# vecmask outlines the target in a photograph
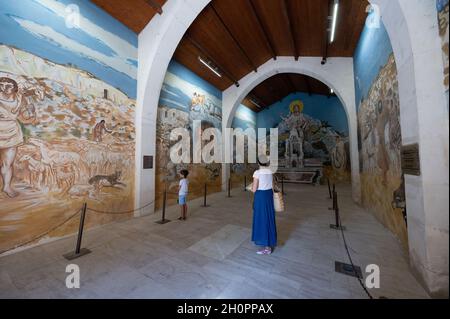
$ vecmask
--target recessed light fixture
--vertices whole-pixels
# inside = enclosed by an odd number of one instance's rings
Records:
[[[260,109],[262,109],[262,107],[257,103],[259,102],[257,102],[253,99],[249,99],[252,104],[253,104]]]
[[[336,28],[337,18],[339,5],[339,1],[338,0],[334,0],[333,12],[332,21],[331,34],[330,39],[330,43],[332,43],[334,41]]]
[[[333,94],[334,94],[334,91],[331,87],[330,89],[330,93]]]
[[[198,55],[198,60],[203,64],[215,74],[219,77],[223,77],[222,76],[217,69],[217,67],[214,67],[210,61],[207,61],[202,58],[199,56]]]

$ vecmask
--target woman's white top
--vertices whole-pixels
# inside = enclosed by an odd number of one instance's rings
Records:
[[[271,170],[267,168],[259,168],[261,169],[255,171],[253,175],[253,178],[257,178],[258,180],[258,190],[268,190],[273,188],[273,175]]]

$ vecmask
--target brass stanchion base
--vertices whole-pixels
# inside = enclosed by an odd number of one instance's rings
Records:
[[[85,248],[81,248],[79,253],[77,254],[75,251],[70,253],[64,254],[63,257],[68,260],[72,260],[88,254],[92,252],[89,249]]]
[[[158,224],[167,224],[165,223],[171,222],[171,220],[165,219],[162,220],[154,222]]]
[[[334,224],[330,224],[330,228],[332,229],[339,230],[346,230],[346,227],[344,226],[338,226]]]

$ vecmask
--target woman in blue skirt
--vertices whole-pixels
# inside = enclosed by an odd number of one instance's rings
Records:
[[[253,175],[253,184],[252,191],[254,192],[253,213],[253,218],[252,241],[257,245],[263,247],[256,253],[262,255],[268,255],[272,253],[272,249],[277,245],[277,235],[275,217],[275,213],[273,197],[273,176],[272,171],[268,168],[269,164],[268,161],[263,162],[261,157],[260,165],[260,169],[256,170]]]

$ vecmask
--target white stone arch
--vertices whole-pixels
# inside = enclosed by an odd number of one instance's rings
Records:
[[[138,216],[148,214],[154,211],[154,204],[147,205],[155,200],[155,168],[143,170],[143,155],[156,156],[156,127],[158,103],[165,75],[169,64],[175,51],[185,32],[203,9],[211,0],[169,0],[163,5],[163,15],[155,15],[149,23],[141,32],[138,37],[138,60],[137,93],[137,102],[135,118],[136,136],[135,167],[135,208],[146,206],[147,207],[134,214]]]
[[[421,167],[421,176],[405,175],[408,222],[408,237],[410,264],[417,277],[432,296],[448,298],[449,292],[448,258],[449,254],[449,154],[449,121],[448,106],[443,81],[443,67],[441,43],[439,37],[436,5],[436,1],[412,0],[369,0],[373,5],[377,5],[391,42],[397,67],[399,88],[401,130],[403,145],[417,143],[419,147]]]
[[[351,170],[352,170],[352,189],[353,199],[358,202],[360,198],[359,162],[358,153],[357,126],[353,64],[353,58],[329,58],[325,65],[321,64],[321,58],[311,57],[300,57],[298,61],[290,57],[278,57],[277,60],[270,60],[258,68],[258,72],[252,72],[239,81],[240,87],[232,86],[223,92],[222,116],[223,120],[222,131],[225,132],[225,128],[230,127],[237,109],[242,101],[252,89],[265,80],[279,73],[290,73],[305,74],[321,81],[333,89],[340,100],[346,112],[349,130]],[[223,168],[223,179],[226,180],[229,174],[229,167],[224,165]]]

